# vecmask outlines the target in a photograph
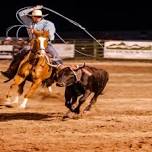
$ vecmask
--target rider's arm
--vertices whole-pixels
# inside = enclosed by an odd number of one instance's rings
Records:
[[[24,24],[29,25],[30,25],[30,24],[32,21],[32,19],[27,15],[35,9],[33,8],[27,8],[29,9],[25,9],[19,12],[20,19],[22,20]]]
[[[55,38],[55,33],[56,31],[54,23],[50,22],[47,22],[47,25],[46,30],[50,31],[49,32],[49,37],[50,41],[53,41]]]
[[[32,21],[31,17],[28,16],[30,12],[31,12],[35,9],[41,9],[44,7],[40,5],[30,8],[25,9],[19,12],[19,15],[21,19],[24,23],[24,24],[29,25],[30,25],[30,24]]]

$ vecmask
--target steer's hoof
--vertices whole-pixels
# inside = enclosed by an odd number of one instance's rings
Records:
[[[79,114],[80,112],[81,111],[77,108],[73,110],[74,113]]]

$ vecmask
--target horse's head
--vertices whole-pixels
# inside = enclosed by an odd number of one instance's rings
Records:
[[[35,50],[43,51],[47,48],[49,39],[49,32],[44,30],[39,31],[41,30],[33,30],[33,33],[34,37],[31,42],[32,49]]]

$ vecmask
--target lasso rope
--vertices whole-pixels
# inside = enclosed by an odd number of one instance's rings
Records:
[[[42,8],[46,10],[47,10],[63,18],[73,24],[81,29],[86,33],[93,39],[101,46],[103,46],[94,36],[85,29],[85,27],[84,27],[78,23],[72,20],[57,12],[49,8],[45,7]]]
[[[63,18],[73,24],[81,29],[87,34],[94,40],[102,47],[104,46],[90,33],[81,25],[78,23],[72,20],[67,17],[66,17],[63,15],[49,8],[45,7],[42,8],[53,13]],[[30,6],[26,7],[20,9],[16,12],[16,16],[17,20],[22,24],[20,25],[14,25],[8,28],[6,32],[6,36],[8,37],[8,32],[12,29],[16,27],[19,27],[16,33],[16,37],[18,38],[18,36],[20,29],[24,27],[29,28],[27,25],[25,25],[19,17],[19,15],[18,15],[20,11],[21,11],[28,8],[33,8]],[[94,57],[94,56],[83,53],[75,49],[75,51],[83,55],[90,57]],[[57,33],[55,33],[62,42],[66,44],[65,40],[56,32]]]
[[[32,8],[31,6],[27,6],[29,7],[25,7],[20,9],[16,12],[16,17],[19,22],[24,25],[23,21],[20,19],[18,13],[19,15],[19,12],[25,9]]]

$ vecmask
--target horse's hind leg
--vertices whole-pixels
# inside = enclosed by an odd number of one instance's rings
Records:
[[[26,108],[28,99],[33,95],[36,89],[40,86],[42,82],[41,79],[37,79],[39,80],[34,81],[31,86],[27,93],[25,94],[24,99],[21,105],[19,106],[22,108]]]
[[[14,88],[18,86],[23,82],[25,78],[21,77],[20,75],[16,75],[14,79],[14,81],[9,88],[7,93],[6,96],[7,102],[4,104],[9,105],[12,103],[10,99],[11,97],[11,93]],[[15,100],[18,100],[18,96],[17,95]]]
[[[13,103],[19,103],[19,97],[23,94],[23,90],[25,83],[26,80],[25,80],[20,84],[18,86],[18,94],[16,95],[14,100]]]
[[[18,87],[18,94],[21,95],[23,94],[23,90],[25,83],[25,79]]]

